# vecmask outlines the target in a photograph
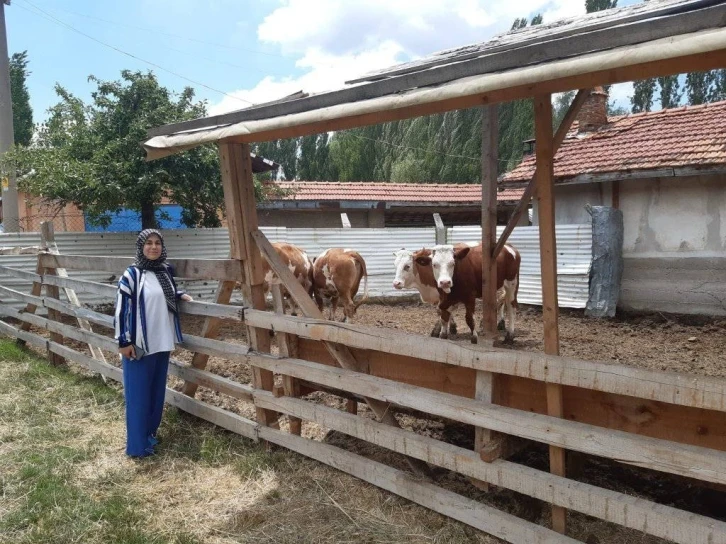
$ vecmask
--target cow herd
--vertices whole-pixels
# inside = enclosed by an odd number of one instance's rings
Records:
[[[456,333],[456,327],[451,315],[451,309],[458,304],[464,304],[467,325],[470,330],[472,343],[477,343],[478,337],[474,319],[476,299],[482,299],[482,243],[462,243],[454,245],[437,245],[432,248],[415,251],[403,249],[394,252],[395,275],[392,286],[396,289],[417,289],[424,303],[437,306],[439,316],[430,335],[445,338]],[[312,259],[301,249],[289,243],[273,243],[274,250],[315,302],[322,313],[325,301],[330,301],[328,319],[334,320],[338,305],[342,305],[345,322],[350,322],[357,309],[368,297],[368,277],[365,260],[356,250],[331,247]],[[512,341],[514,333],[521,259],[519,253],[513,246],[506,244],[496,258],[497,284],[497,317],[500,328],[506,329],[505,340]],[[282,283],[263,259],[265,293],[271,285]],[[296,305],[283,285],[280,289],[294,316],[297,311]],[[354,301],[362,281],[363,294],[359,302]]]

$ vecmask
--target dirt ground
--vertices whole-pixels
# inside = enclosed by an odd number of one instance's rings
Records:
[[[693,318],[659,314],[639,315],[620,315],[613,319],[592,319],[584,317],[582,311],[562,310],[559,322],[562,355],[660,370],[683,372],[712,376],[726,376],[726,361],[722,355],[726,342],[726,319]],[[726,494],[700,487],[689,481],[618,464],[608,460],[587,457],[579,480],[726,521],[726,513],[721,506],[726,503]],[[428,335],[436,319],[435,308],[414,302],[396,303],[376,302],[361,306],[353,323],[404,330],[416,334]],[[474,488],[468,480],[456,474],[441,472],[437,483],[458,493],[497,507],[515,515],[545,525],[549,525],[549,508],[536,500],[502,489],[484,493]],[[656,543],[664,541],[571,512],[568,533],[576,539],[593,543]],[[468,448],[473,448],[473,429],[443,420],[422,420],[411,414],[398,414],[399,421],[404,428]],[[385,450],[309,423],[304,423],[302,435],[332,444],[406,470],[400,457]],[[515,338],[512,344],[494,343],[498,347],[530,351],[543,351],[542,314],[540,308],[522,307],[518,315]],[[252,405],[201,387],[196,395],[199,399],[251,418],[255,416]],[[251,383],[250,368],[211,356],[207,369],[242,383]],[[511,460],[547,471],[547,449],[540,445],[532,445]],[[228,324],[221,329],[221,338],[234,343],[246,343],[244,325]],[[469,344],[469,339],[462,308],[453,312],[460,332],[451,339]],[[315,393],[310,400],[343,409],[345,400],[323,393]],[[186,333],[200,334],[203,318],[186,315],[182,325]],[[175,353],[176,360],[189,362],[192,354],[182,350]],[[359,414],[372,418],[371,412],[361,402]],[[172,385],[178,389],[182,382],[172,377]],[[280,426],[285,430],[288,423],[283,419]]]

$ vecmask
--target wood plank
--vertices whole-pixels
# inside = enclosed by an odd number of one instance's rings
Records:
[[[559,312],[557,286],[557,262],[554,205],[554,148],[552,132],[552,111],[551,94],[539,95],[534,99],[537,173],[536,178],[538,208],[542,293],[544,328],[544,350],[546,354],[559,355],[559,333],[558,322]],[[549,416],[563,417],[563,399],[562,386],[558,384],[547,384],[547,407]],[[560,476],[566,476],[565,450],[550,445],[550,472]],[[566,512],[562,507],[552,506],[552,524],[554,529],[563,534],[566,529]]]
[[[268,428],[259,428],[259,437],[292,450],[354,476],[430,509],[467,524],[509,542],[534,544],[539,543],[576,543],[573,539],[553,532],[546,528],[518,518],[509,514],[441,488],[433,484],[416,479],[407,473],[336,447]]]
[[[224,320],[240,322],[244,321],[245,306],[194,301],[180,301],[179,309],[182,314],[219,318]]]
[[[514,229],[518,224],[522,214],[526,211],[535,192],[537,172],[535,167],[535,172],[529,182],[522,196],[510,218],[492,253],[493,259],[495,260],[503,248]],[[553,140],[553,156],[556,154],[564,140],[572,124],[575,120],[582,106],[590,95],[591,89],[580,89],[574,98],[558,127]]]
[[[688,407],[573,387],[566,387],[564,408],[567,419],[609,429],[613,429],[650,437],[726,451],[726,419],[721,412]],[[367,356],[368,371],[371,375],[469,398],[474,398],[476,373],[470,369],[438,364],[416,358],[352,349],[353,355],[359,357]],[[494,404],[547,415],[546,384],[540,381],[500,374]],[[298,358],[330,365],[338,366],[320,342],[300,339]],[[508,455],[518,443],[510,437],[503,455]]]
[[[8,275],[29,281],[34,282],[38,282],[41,280],[41,276],[42,272],[35,271],[36,273],[29,272],[24,270],[6,266],[0,266],[0,272]]]
[[[25,279],[29,279],[32,277],[33,284],[31,288],[31,296],[40,296],[42,291],[42,275],[45,270],[42,265],[39,257],[36,267],[36,274],[25,273],[24,271],[9,268],[5,268],[4,271],[16,277],[22,277]],[[24,312],[32,314],[37,310],[37,306],[32,303],[28,303]],[[22,331],[30,331],[30,325],[24,322],[21,326]],[[23,345],[23,340],[18,340],[18,345]],[[44,240],[41,236],[41,244],[45,244]]]
[[[43,276],[41,281],[45,284],[54,285],[58,287],[74,289],[75,291],[89,293],[105,297],[114,301],[117,293],[117,286],[90,281],[66,277]]]
[[[264,275],[261,256],[250,236],[258,227],[255,199],[250,145],[246,144],[222,144],[219,148],[219,153],[225,204],[230,240],[230,257],[243,265],[245,278],[243,291],[245,296],[245,304],[263,311],[266,306],[263,287]],[[247,325],[247,335],[252,349],[269,354],[271,345],[269,332]],[[274,386],[274,377],[272,373],[258,368],[252,368],[253,384],[256,388],[271,391]],[[264,425],[278,425],[276,413],[257,408],[257,421]]]
[[[417,458],[437,466],[529,496],[575,510],[582,513],[681,544],[709,544],[717,542],[726,543],[726,523],[613,491],[574,481],[508,461],[496,460],[491,463],[482,463],[475,452],[405,430],[383,425],[370,419],[351,416],[333,408],[298,399],[278,398],[262,392],[255,392],[255,401],[269,408],[316,422],[324,428],[334,430],[396,452]]]
[[[47,330],[56,335],[60,335],[83,343],[90,344],[110,352],[116,352],[118,347],[114,339],[93,332],[81,330],[73,326],[60,323],[55,321],[31,314],[21,312],[6,306],[2,308],[2,313],[31,325]]]
[[[282,332],[276,334],[280,355],[284,357],[297,358],[297,337]],[[286,396],[296,397],[300,397],[300,389],[299,380],[288,376],[283,376],[283,391]],[[279,284],[272,284],[271,289],[274,309],[277,314],[284,315],[284,302],[282,292]],[[291,433],[300,436],[302,431],[302,419],[293,416],[289,416],[289,427]]]
[[[229,304],[232,293],[235,287],[235,282],[229,281],[219,282],[215,295],[215,302],[220,305]],[[212,317],[204,319],[202,330],[202,336],[205,338],[216,338],[223,323],[223,319]],[[197,352],[192,356],[191,367],[202,370],[206,367],[209,355]],[[186,382],[182,388],[182,392],[186,395],[193,397],[197,389],[197,384],[190,382]]]
[[[64,358],[56,353],[48,350],[48,360],[52,365],[57,366],[63,365],[66,363]],[[51,341],[62,345],[64,341],[63,335],[55,327],[49,327]],[[59,300],[60,294],[58,287],[45,284],[46,296],[53,299]],[[57,310],[48,307],[48,320],[60,323],[62,320],[62,314]],[[55,270],[51,269],[46,269],[46,275],[51,275],[55,274]],[[46,225],[52,223],[44,223],[40,226]]]
[[[174,267],[175,277],[190,279],[201,279],[225,281],[245,281],[239,262],[231,259],[167,259],[168,263]],[[43,265],[48,268],[63,268],[73,270],[84,270],[103,271],[119,273],[133,263],[133,257],[88,256],[67,254],[57,255],[44,254],[40,258]]]
[[[614,84],[635,80],[693,71],[703,71],[723,67],[724,48],[691,54],[684,52],[686,42],[693,38],[689,34],[658,45],[659,49],[669,51],[669,59],[657,58],[653,50],[627,66],[600,68],[600,66],[613,64],[616,58],[629,58],[638,45],[627,50],[615,50],[609,58],[599,58],[597,67],[580,68],[588,59],[566,59],[547,66],[530,67],[531,72],[524,78],[521,73],[528,68],[501,75],[502,81],[492,82],[485,90],[475,91],[473,87],[468,95],[461,92],[446,93],[446,87],[411,92],[411,97],[418,97],[408,101],[399,99],[396,106],[386,105],[379,108],[374,106],[375,101],[371,100],[371,106],[364,111],[337,112],[333,115],[301,115],[299,119],[291,119],[268,128],[266,124],[249,130],[247,134],[224,139],[225,142],[261,142],[354,128],[441,113],[449,111],[530,98],[536,93],[557,93],[575,89]],[[430,92],[432,97],[425,96]]]
[[[555,417],[526,412],[420,388],[340,368],[336,368],[301,360],[281,359],[267,355],[251,353],[246,356],[255,364],[277,373],[287,373],[295,377],[364,396],[378,399],[474,426],[485,426],[495,431],[518,436],[565,449],[571,449],[650,469],[715,483],[726,483],[726,452],[719,451],[635,435],[615,430],[600,428]]]
[[[172,359],[169,366],[169,374],[177,377],[188,382],[192,382],[200,386],[206,387],[214,391],[239,399],[251,402],[253,401],[252,387],[204,370],[195,369],[180,362]]]
[[[27,247],[0,247],[0,255],[4,256],[9,255],[37,255],[40,248],[37,246],[31,246]]]
[[[528,352],[466,345],[394,330],[328,321],[320,318],[280,316],[271,313],[248,309],[244,312],[246,321],[255,326],[296,335],[301,338],[323,341],[395,355],[407,356],[419,361],[428,361],[559,384],[697,408],[726,411],[726,379],[682,373],[652,371],[636,367]]]
[[[304,315],[320,320],[324,317],[316,305],[291,272],[283,263],[266,236],[261,231],[257,230],[251,234],[263,256],[268,262],[271,268],[279,278]],[[324,346],[337,364],[344,368],[360,371],[366,371],[363,361],[357,360],[346,345],[325,342]],[[365,402],[383,423],[398,427],[399,425],[389,404],[374,398],[365,398]],[[407,462],[414,472],[427,476],[431,474],[428,466],[412,458],[406,458]],[[297,317],[291,319],[298,321]]]
[[[631,24],[602,29],[552,40],[544,47],[539,44],[526,45],[514,51],[506,51],[490,54],[484,52],[475,58],[451,63],[431,69],[405,74],[329,92],[316,94],[303,99],[267,106],[248,108],[227,114],[170,124],[147,131],[149,137],[172,134],[177,132],[262,119],[277,118],[385,96],[427,86],[436,86],[467,77],[518,69],[528,65],[553,63],[564,58],[585,55],[595,51],[626,47],[641,43],[662,39],[716,27],[726,11],[726,6],[713,6],[688,13],[666,16],[655,20],[638,21]],[[572,85],[569,89],[581,87]]]

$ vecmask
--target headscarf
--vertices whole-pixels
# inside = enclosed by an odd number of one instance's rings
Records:
[[[136,245],[136,257],[135,266],[141,269],[153,272],[156,276],[162,288],[166,301],[168,309],[174,313],[177,313],[176,293],[171,281],[170,274],[165,264],[167,255],[163,237],[160,231],[153,229],[145,229],[140,232],[137,238]],[[151,235],[157,235],[161,241],[162,246],[161,255],[156,260],[151,260],[146,257],[143,252],[144,246],[146,242]]]

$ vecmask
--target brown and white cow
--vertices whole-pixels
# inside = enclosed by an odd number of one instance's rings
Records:
[[[282,261],[294,275],[297,280],[306,291],[311,295],[312,289],[312,264],[305,251],[294,245],[282,242],[276,242],[271,244]],[[297,311],[297,306],[280,280],[270,267],[267,261],[263,257],[262,264],[264,276],[264,291],[266,296],[272,284],[279,284],[283,296],[283,300],[287,301],[290,307],[292,315],[296,315]]]
[[[323,311],[323,299],[329,299],[331,303],[329,319],[334,320],[339,300],[342,302],[344,311],[344,322],[348,322],[355,314],[358,307],[368,298],[368,282],[366,264],[361,255],[354,250],[338,248],[332,248],[324,251],[314,260],[313,267],[312,290],[319,309]],[[362,279],[364,283],[364,291],[363,298],[356,304],[353,300],[358,291]]]
[[[430,250],[423,249],[414,253],[412,257],[420,278],[428,268],[433,276],[433,283],[440,295],[439,310],[440,315],[439,334],[440,338],[446,338],[451,307],[459,303],[463,303],[466,311],[466,321],[471,331],[472,343],[476,343],[478,338],[473,317],[476,299],[482,297],[482,248],[481,243],[474,247],[461,244],[456,246],[448,245],[439,245]],[[512,246],[507,243],[497,258],[497,290],[503,289],[503,294],[497,296],[497,314],[503,319],[501,310],[506,308],[508,320],[506,336],[506,340],[512,341],[514,333],[515,311],[518,306],[517,297],[521,259],[519,252]],[[431,283],[430,276],[427,283]]]

